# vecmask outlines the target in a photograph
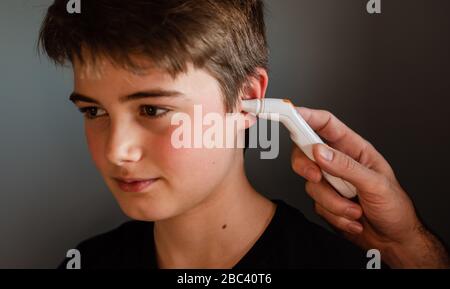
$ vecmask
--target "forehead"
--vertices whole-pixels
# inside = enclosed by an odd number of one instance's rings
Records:
[[[198,103],[208,102],[222,95],[219,84],[215,78],[204,69],[196,69],[192,64],[188,64],[186,72],[179,73],[176,77],[172,77],[168,72],[155,66],[150,61],[144,64],[146,69],[140,70],[136,70],[124,68],[105,57],[101,57],[96,59],[95,63],[86,61],[82,63],[77,59],[73,60],[74,79],[75,91],[82,94],[109,97],[113,95],[119,96],[134,93],[141,90],[160,89],[167,89],[179,91]]]
[[[138,64],[145,68],[140,69],[129,67],[124,67],[124,65],[120,65],[108,58],[109,57],[99,56],[94,61],[86,59],[82,62],[77,58],[74,59],[73,64],[74,76],[76,81],[91,82],[108,81],[112,83],[118,80],[127,80],[131,83],[135,82],[141,79],[148,80],[148,78],[162,82],[174,81],[175,79],[166,71],[153,65],[149,60],[141,59]]]

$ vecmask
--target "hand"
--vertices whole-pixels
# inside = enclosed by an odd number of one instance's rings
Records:
[[[441,243],[423,225],[417,216],[412,202],[397,180],[391,167],[379,152],[368,142],[327,111],[310,109],[302,107],[296,109],[305,120],[322,138],[328,145],[317,144],[313,146],[313,153],[316,163],[312,162],[295,144],[292,153],[292,166],[294,171],[307,179],[306,186],[306,191],[315,202],[316,212],[347,238],[361,247],[367,249],[375,248],[380,250],[382,258],[390,267],[449,267],[448,255]],[[349,200],[339,194],[322,176],[320,169],[345,180],[353,184],[357,190],[357,200]]]

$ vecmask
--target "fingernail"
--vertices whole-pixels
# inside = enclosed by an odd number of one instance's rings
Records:
[[[345,210],[345,216],[351,219],[357,219],[359,216],[359,210],[353,207],[350,207]]]
[[[306,169],[305,174],[306,178],[309,180],[313,181],[317,180],[318,176],[318,174],[317,170],[311,167],[310,167]]]
[[[333,152],[324,145],[320,145],[319,148],[319,153],[322,158],[327,161],[331,161],[333,158]]]
[[[348,225],[348,230],[350,233],[357,234],[361,233],[363,229],[361,225],[359,223],[353,222]]]

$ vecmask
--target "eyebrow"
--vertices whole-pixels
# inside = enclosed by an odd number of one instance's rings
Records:
[[[129,101],[147,98],[168,97],[182,97],[186,96],[181,92],[168,90],[155,89],[153,90],[149,90],[137,92],[129,95],[123,96],[119,98],[119,102],[122,103]],[[82,102],[94,103],[100,105],[99,101],[98,101],[93,98],[73,91],[69,97],[69,100],[73,102],[73,103]]]

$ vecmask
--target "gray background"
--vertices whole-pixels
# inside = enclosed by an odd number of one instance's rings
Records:
[[[448,1],[382,0],[382,15],[368,15],[365,10],[366,0],[278,0],[268,1],[267,22],[271,54],[271,67],[268,97],[291,98],[299,105],[330,110],[352,128],[374,144],[392,165],[402,186],[409,192],[426,224],[449,242],[450,196],[447,182],[450,162],[449,55]],[[0,185],[0,268],[51,268],[59,264],[67,250],[86,238],[113,228],[126,219],[94,167],[85,143],[81,117],[67,99],[72,87],[71,68],[56,68],[44,57],[38,58],[35,49],[36,39],[42,18],[51,0],[1,0],[0,5]],[[272,198],[281,198],[302,210],[311,220],[324,224],[313,212],[312,203],[305,194],[303,179],[291,171],[290,164],[291,144],[283,128],[280,157],[274,160],[260,160],[258,150],[247,151],[246,164],[250,179],[257,189]]]

